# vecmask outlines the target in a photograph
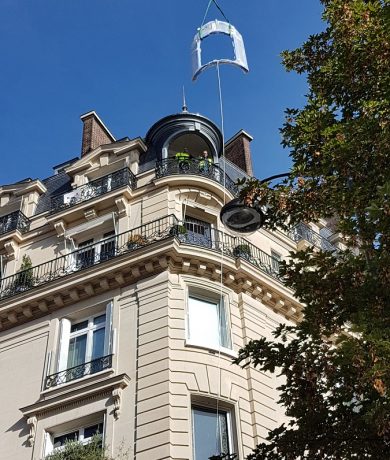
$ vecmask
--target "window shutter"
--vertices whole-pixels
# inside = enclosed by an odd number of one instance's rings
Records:
[[[53,443],[53,439],[50,433],[49,432],[45,432],[44,443],[44,449],[45,457],[51,453],[53,453],[52,452],[54,448]]]
[[[67,364],[69,345],[71,325],[71,321],[65,318],[60,321],[60,333],[58,350],[57,369],[58,372],[62,371],[67,369]]]
[[[106,320],[105,333],[104,354],[106,356],[112,353],[112,319],[113,307],[113,303],[112,301],[107,304],[106,309]]]

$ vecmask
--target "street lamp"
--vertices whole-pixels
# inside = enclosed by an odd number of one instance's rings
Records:
[[[246,204],[239,198],[235,198],[223,206],[220,213],[220,218],[222,222],[229,230],[240,233],[251,233],[262,227],[267,217],[264,211],[262,210],[260,205],[255,203],[254,205],[250,206]],[[268,177],[260,181],[260,184],[279,178],[290,176],[289,172]]]

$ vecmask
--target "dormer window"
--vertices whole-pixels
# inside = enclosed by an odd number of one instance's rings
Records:
[[[171,159],[176,158],[176,154],[183,152],[187,152],[190,158],[198,159],[202,156],[202,152],[207,151],[211,157],[215,157],[215,153],[208,142],[201,136],[197,134],[191,133],[186,133],[180,135],[169,141],[168,145],[165,148],[165,158]]]

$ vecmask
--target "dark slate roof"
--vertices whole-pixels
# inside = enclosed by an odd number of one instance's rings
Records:
[[[47,188],[47,192],[42,195],[39,200],[37,208],[35,214],[39,214],[46,211],[50,209],[51,198],[56,195],[68,192],[72,189],[71,184],[71,178],[63,170],[57,174],[43,180],[42,181],[46,188]]]

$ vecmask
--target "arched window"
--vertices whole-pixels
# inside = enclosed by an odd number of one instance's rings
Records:
[[[188,152],[191,158],[197,158],[201,157],[203,151],[207,150],[211,158],[216,158],[215,151],[211,147],[210,143],[206,141],[203,137],[197,134],[191,133],[185,133],[178,136],[170,140],[167,144],[165,151],[165,158],[174,158],[178,152]]]

